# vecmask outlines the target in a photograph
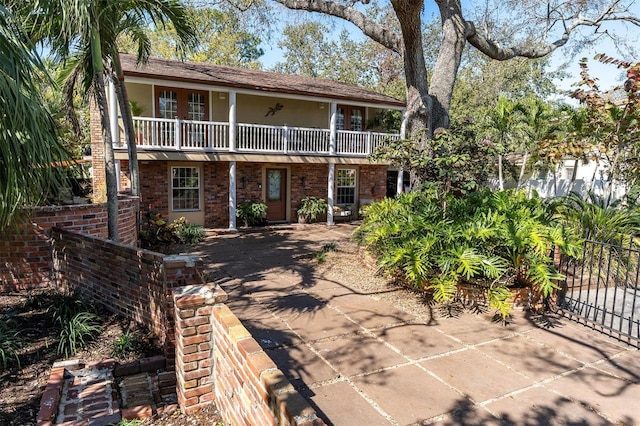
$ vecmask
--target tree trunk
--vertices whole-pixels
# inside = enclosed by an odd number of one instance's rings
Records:
[[[432,101],[428,91],[426,66],[423,52],[421,15],[423,3],[418,1],[406,0],[392,0],[392,5],[398,18],[402,34],[405,77],[406,81],[407,105],[407,132],[412,138],[417,139],[420,148],[425,149],[427,139],[431,138],[433,129],[431,121]]]
[[[462,13],[460,0],[442,0],[436,1],[440,10],[442,30],[442,40],[429,87],[429,92],[433,98],[432,117],[432,128],[449,128],[449,113],[454,86],[464,47],[466,43],[465,24]]]
[[[498,168],[499,186],[499,190],[504,190],[503,168],[502,163],[502,154],[498,154]]]
[[[134,196],[140,196],[140,186],[139,171],[137,155],[137,151],[136,136],[132,118],[131,110],[125,85],[123,83],[123,75],[121,79],[121,68],[115,80],[115,85],[119,104],[122,115],[123,124],[127,141],[127,146],[129,163],[129,167],[131,187],[131,194]],[[117,62],[119,68],[119,60]]]
[[[579,160],[575,158],[574,162],[574,166],[572,174],[570,180],[568,188],[569,193],[574,192],[573,189],[577,175],[578,166],[579,164]]]
[[[117,179],[110,127],[109,118],[107,112],[107,107],[105,87],[103,75],[101,72],[94,75],[94,94],[101,118],[105,160],[105,169],[107,193],[108,229],[108,238],[118,242],[118,204]]]
[[[522,161],[522,163],[518,180],[516,189],[520,189],[522,185],[522,182],[526,168],[527,163],[529,158],[529,152],[525,152]]]

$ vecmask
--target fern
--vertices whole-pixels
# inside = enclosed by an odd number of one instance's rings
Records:
[[[432,285],[431,283],[427,288],[433,290],[433,298],[436,302],[441,303],[449,302],[454,300],[457,289],[457,280],[450,276],[449,275],[435,277],[432,281]]]

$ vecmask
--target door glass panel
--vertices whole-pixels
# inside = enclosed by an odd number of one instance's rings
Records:
[[[159,95],[159,117],[167,119],[175,119],[178,115],[178,111],[177,92],[169,90],[162,90]]]
[[[345,126],[345,111],[343,108],[339,107],[337,108],[336,119],[336,129],[339,130],[344,130]]]
[[[205,119],[205,99],[203,94],[199,93],[188,93],[188,120],[194,120],[201,121]]]
[[[282,170],[269,170],[268,175],[268,201],[281,201],[282,193],[282,187],[281,189],[282,181]]]
[[[358,109],[353,109],[352,111],[351,109],[350,130],[355,131],[362,131],[363,129],[363,117],[362,110]]]

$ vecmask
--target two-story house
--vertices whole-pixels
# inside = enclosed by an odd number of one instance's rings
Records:
[[[324,197],[331,206],[342,206],[357,212],[359,206],[381,198],[402,188],[402,174],[385,165],[371,163],[367,157],[377,146],[401,135],[381,132],[371,126],[376,115],[388,110],[404,110],[404,102],[360,87],[334,81],[231,67],[151,58],[146,65],[137,67],[134,55],[121,55],[126,88],[138,111],[134,119],[141,185],[141,205],[144,211],[155,211],[171,219],[183,216],[193,223],[214,227],[236,228],[236,207],[241,200],[264,202],[268,207],[268,220],[274,222],[297,221],[296,211],[303,196]],[[114,108],[115,90],[110,88],[110,118],[112,122],[115,156],[120,174],[120,190],[128,186],[128,156],[118,109]],[[93,138],[94,161],[98,171],[101,153],[100,141]],[[327,223],[334,224],[333,209],[329,208]]]

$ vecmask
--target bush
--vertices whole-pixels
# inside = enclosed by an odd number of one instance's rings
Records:
[[[299,217],[311,223],[316,221],[319,216],[327,212],[328,205],[324,199],[310,196],[302,198],[300,207],[297,211]]]
[[[179,238],[182,243],[189,244],[195,244],[200,242],[204,239],[205,235],[204,230],[202,226],[193,224],[185,223],[181,228],[179,232]]]
[[[432,290],[435,301],[444,302],[453,301],[458,283],[469,283],[486,287],[490,306],[506,316],[509,309],[506,299],[509,294],[506,287],[517,285],[530,286],[547,297],[557,286],[554,281],[563,278],[553,266],[550,254],[553,246],[558,246],[562,252],[578,255],[578,238],[554,221],[554,208],[536,196],[529,199],[524,192],[508,191],[493,192],[486,190],[469,194],[463,198],[447,197],[443,199],[425,193],[415,192],[401,195],[395,199],[386,199],[371,205],[362,225],[355,232],[356,240],[377,256],[379,268],[393,274],[399,274],[414,288]]]
[[[204,239],[204,231],[202,227],[198,225],[188,223],[185,217],[181,217],[169,222],[159,214],[155,213],[149,213],[146,225],[139,235],[143,248],[155,250],[161,249],[176,243],[196,244]]]
[[[237,217],[243,220],[245,227],[251,226],[262,225],[266,223],[267,211],[267,205],[263,203],[256,202],[250,201],[243,201],[238,204],[236,215]]]
[[[4,317],[0,317],[0,355],[2,370],[6,370],[11,360],[15,360],[18,365],[20,364],[17,351],[22,346],[23,342],[19,335],[19,331],[12,319]]]
[[[113,345],[113,348],[111,354],[112,357],[122,359],[126,359],[129,355],[134,354],[140,352],[143,346],[143,342],[141,342],[131,330],[126,330],[118,339]]]

